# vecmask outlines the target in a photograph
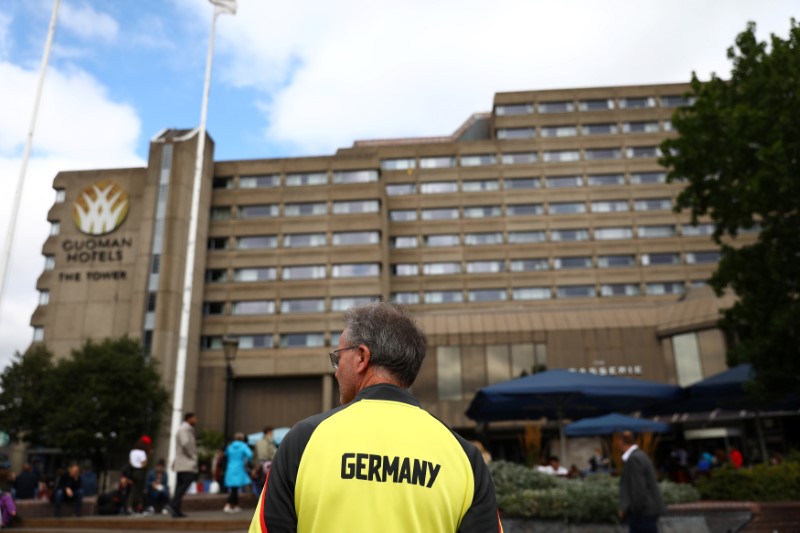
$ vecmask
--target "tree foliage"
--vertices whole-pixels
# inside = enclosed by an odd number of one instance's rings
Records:
[[[111,453],[125,451],[144,433],[158,429],[167,404],[168,395],[152,362],[146,361],[139,343],[126,337],[98,342],[88,341],[79,349],[72,351],[71,357],[52,363],[52,356],[43,345],[35,346],[6,369],[0,378],[3,390],[0,394],[0,425],[15,437],[21,437],[28,442],[61,449],[70,456],[91,458],[99,468],[102,458]]]
[[[755,24],[750,22],[727,53],[733,65],[730,81],[725,81],[713,74],[709,82],[701,82],[693,72],[690,95],[695,104],[676,111],[672,120],[679,137],[663,141],[661,163],[669,169],[668,180],[686,182],[686,187],[678,197],[676,209],[689,209],[695,224],[700,216],[710,216],[715,225],[714,239],[722,248],[720,264],[709,282],[718,295],[731,288],[738,297],[736,303],[724,312],[720,325],[735,339],[728,353],[728,365],[751,362],[757,375],[754,393],[766,399],[800,388],[800,28],[792,18],[788,40],[771,35],[770,43],[757,41]],[[759,230],[757,242],[745,246],[737,236],[746,229]]]

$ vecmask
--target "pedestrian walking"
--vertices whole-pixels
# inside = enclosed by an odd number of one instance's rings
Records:
[[[633,434],[629,431],[625,431],[618,437],[624,465],[620,482],[620,518],[628,521],[630,533],[658,533],[658,517],[666,512],[666,507],[659,487],[655,469],[646,453],[637,447]]]
[[[177,473],[176,486],[173,497],[169,504],[165,507],[173,518],[182,518],[186,517],[181,508],[184,495],[192,483],[196,481],[198,469],[196,440],[194,430],[197,420],[194,413],[188,412],[184,417],[184,421],[179,428],[176,437],[176,456],[172,468]]]
[[[129,476],[132,481],[132,486],[126,506],[126,514],[131,515],[135,513],[140,513],[143,509],[143,499],[145,488],[145,484],[146,470],[150,448],[152,442],[149,436],[143,435],[136,443],[129,454]]]
[[[226,457],[226,468],[225,472],[224,483],[228,490],[228,499],[223,511],[229,513],[240,512],[239,501],[239,489],[250,484],[251,480],[247,466],[254,455],[247,444],[243,433],[237,433],[231,443],[226,449],[225,453]]]

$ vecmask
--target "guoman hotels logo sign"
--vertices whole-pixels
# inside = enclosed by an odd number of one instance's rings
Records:
[[[90,186],[80,193],[73,207],[73,220],[77,228],[86,235],[97,236],[105,235],[112,232],[121,226],[126,219],[129,209],[129,200],[127,192],[119,185],[109,180],[104,180]]]

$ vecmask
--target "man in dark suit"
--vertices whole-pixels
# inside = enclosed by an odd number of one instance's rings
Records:
[[[629,533],[658,533],[658,517],[667,511],[659,488],[655,470],[646,453],[639,449],[631,432],[625,430],[619,438],[624,465],[620,485],[620,518],[629,522]]]

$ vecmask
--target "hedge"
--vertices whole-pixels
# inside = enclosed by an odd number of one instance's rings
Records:
[[[696,485],[703,499],[714,500],[759,501],[779,501],[800,500],[800,461],[786,461],[778,465],[759,465],[745,469],[735,469],[729,466],[712,470],[710,478],[697,480]]]

